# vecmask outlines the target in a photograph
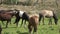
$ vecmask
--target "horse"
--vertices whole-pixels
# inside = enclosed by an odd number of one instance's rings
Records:
[[[16,15],[16,19],[14,23],[15,25],[15,22],[18,27],[18,23],[21,18],[22,20],[21,27],[22,25],[24,20],[25,20],[24,25],[26,24],[26,20],[27,22],[29,17],[26,12],[15,9],[16,13],[15,17]]]
[[[34,27],[34,29],[33,34],[34,34],[34,32],[37,32],[37,27],[39,23],[39,16],[35,14],[36,15],[31,15],[29,18],[29,24],[28,25],[29,33],[32,34],[32,30]]]
[[[49,18],[49,24],[52,24],[52,18],[53,18],[56,25],[57,25],[58,19],[54,11],[50,10],[41,10],[39,14],[39,23],[43,17],[43,26],[44,24],[44,20],[45,16],[47,18]]]
[[[14,10],[0,10],[0,19],[2,22],[3,24],[3,21],[7,21],[6,25],[6,29],[9,22],[11,23],[11,18],[16,14]]]

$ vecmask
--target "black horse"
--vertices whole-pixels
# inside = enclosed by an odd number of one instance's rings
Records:
[[[29,17],[26,12],[25,12],[18,10],[15,9],[16,12],[17,10],[16,16],[15,14],[16,18],[16,19],[14,23],[15,25],[15,22],[18,27],[18,23],[21,18],[22,20],[21,27],[22,25],[24,20],[25,20],[24,24],[26,24],[26,21],[28,21]]]
[[[49,24],[53,24],[52,23],[52,17],[53,18],[56,25],[57,25],[58,19],[55,13],[53,12],[55,11],[47,10],[42,10],[39,14],[39,23],[43,17],[43,25],[44,23],[44,19],[45,17],[49,18]],[[50,23],[50,22],[51,22],[51,23]]]

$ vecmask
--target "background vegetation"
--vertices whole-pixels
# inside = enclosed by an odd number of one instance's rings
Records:
[[[21,10],[27,11],[29,13],[32,11],[36,12],[34,13],[39,13],[40,11],[40,10],[44,9],[53,10],[57,13],[58,17],[60,13],[60,0],[0,0],[0,9],[11,9],[15,8]]]

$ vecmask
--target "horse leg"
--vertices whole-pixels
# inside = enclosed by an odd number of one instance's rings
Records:
[[[45,25],[44,22],[44,16],[43,19],[43,25]]]
[[[20,28],[22,26],[24,19],[22,19],[21,25]]]
[[[7,29],[8,26],[8,22],[7,20],[6,27]]]
[[[13,23],[14,25],[17,21],[17,17],[16,16],[15,22]]]
[[[24,26],[25,28],[26,26],[26,21],[25,19]]]
[[[11,18],[10,20],[10,25],[11,23]]]
[[[11,18],[9,21],[11,25]]]
[[[30,25],[28,25],[29,33],[32,34],[32,26]]]
[[[52,18],[50,18],[49,22],[49,26],[51,24],[52,26]]]
[[[13,24],[17,23],[20,19],[20,16],[16,16],[15,22]]]
[[[3,22],[2,20],[2,24],[5,25]]]
[[[15,25],[15,22],[17,27],[18,25],[18,23],[20,19],[20,17],[16,17],[16,19],[14,23]]]
[[[51,22],[51,26],[52,24],[52,17],[50,18]]]
[[[40,16],[39,19],[39,24],[40,26],[40,22],[42,18],[42,16]]]
[[[35,25],[34,28],[33,34],[34,34],[35,31],[36,33],[37,34],[37,25]]]
[[[18,27],[18,23],[20,19],[21,18],[17,19],[16,24]]]
[[[49,18],[49,22],[48,25],[50,25],[51,18]]]

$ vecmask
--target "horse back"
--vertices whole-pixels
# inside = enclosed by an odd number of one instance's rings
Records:
[[[41,15],[51,17],[49,16],[53,16],[53,12],[50,10],[42,10],[40,13]]]
[[[11,15],[4,13],[6,14],[2,14],[1,12],[0,17],[0,19],[5,19],[6,20],[11,19]]]
[[[39,20],[38,18],[40,17],[35,16],[31,16],[29,19],[29,24],[34,25],[32,26],[36,26],[38,24]]]

